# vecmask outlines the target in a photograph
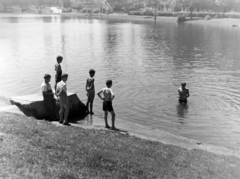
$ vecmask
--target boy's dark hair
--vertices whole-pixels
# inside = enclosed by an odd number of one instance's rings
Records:
[[[51,76],[50,74],[45,74],[44,77],[44,79],[48,79],[52,77]]]
[[[68,77],[68,74],[65,73],[61,75],[61,79],[66,78],[64,77]]]
[[[186,83],[185,82],[180,84],[183,86],[186,86]]]
[[[64,59],[63,58],[62,56],[61,56],[57,56],[57,62],[58,62]]]
[[[91,74],[95,73],[95,70],[94,69],[90,69],[89,72],[89,74]]]
[[[112,80],[107,80],[106,83],[107,87],[108,86],[112,84]]]

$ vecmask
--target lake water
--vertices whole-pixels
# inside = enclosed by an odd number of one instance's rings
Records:
[[[62,65],[63,71],[69,73],[68,90],[72,92],[76,92],[82,101],[86,103],[85,83],[90,68],[94,68],[96,72],[96,90],[103,88],[107,79],[113,79],[113,90],[116,95],[114,102],[114,107],[118,118],[124,119],[128,122],[146,126],[150,129],[160,129],[178,135],[198,140],[205,143],[240,149],[240,34],[239,28],[191,24],[179,24],[171,19],[164,19],[156,23],[148,21],[139,21],[75,17],[52,15],[47,16],[31,15],[0,15],[0,77],[1,81],[0,92],[0,103],[4,103],[9,96],[39,93],[44,73],[50,73],[54,78],[54,67],[56,55],[63,55],[64,59]],[[181,82],[186,82],[191,94],[187,107],[179,105],[177,99],[177,90]],[[103,116],[100,98],[99,100],[96,96],[94,104],[95,115],[101,117]],[[53,77],[51,85],[55,83]]]

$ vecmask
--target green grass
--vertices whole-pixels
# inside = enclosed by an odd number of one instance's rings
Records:
[[[169,179],[173,178],[196,179],[206,178],[227,179],[239,178],[239,173],[240,163],[239,159],[232,157],[222,156],[198,150],[188,150],[174,146],[146,140],[131,136],[111,131],[103,130],[90,130],[74,127],[63,127],[54,125],[44,121],[40,121],[11,114],[0,114],[0,178],[54,178],[66,179],[89,178],[116,178],[125,179],[129,178],[144,179],[164,178]]]

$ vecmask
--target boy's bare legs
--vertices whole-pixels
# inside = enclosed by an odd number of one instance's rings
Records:
[[[106,111],[104,111],[104,115],[105,123],[105,128],[108,128],[109,130],[110,126],[108,124],[107,118],[108,116],[108,112]]]
[[[95,95],[95,93],[88,93],[88,97],[86,105],[87,109],[87,113],[89,113],[89,111],[91,115],[95,114],[93,112],[93,103]],[[90,106],[90,111],[89,109]]]
[[[60,103],[60,112],[59,110],[60,119],[59,123],[63,123],[63,119],[64,109],[63,105]]]
[[[90,114],[93,115],[94,114],[93,111],[93,103],[95,95],[94,93],[92,96],[91,94],[90,101]]]
[[[86,102],[87,111],[85,112],[89,113],[89,97],[88,95],[87,104]]]
[[[110,112],[112,116],[112,129],[114,130],[118,129],[115,127],[115,112],[113,111]]]
[[[68,124],[68,120],[69,108],[67,103],[66,105],[64,105],[65,110],[64,115],[64,124]]]

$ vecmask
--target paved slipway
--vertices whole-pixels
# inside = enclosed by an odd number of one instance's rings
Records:
[[[116,126],[121,130],[119,131],[111,131],[114,132],[120,132],[127,135],[131,135],[139,137],[143,139],[151,140],[161,142],[165,144],[168,144],[178,146],[185,148],[189,150],[196,149],[214,153],[216,154],[230,156],[234,156],[238,158],[240,158],[240,152],[237,150],[235,150],[223,147],[201,143],[200,141],[194,140],[179,136],[177,136],[167,132],[147,127],[140,125],[127,122],[121,119],[117,118],[116,121]],[[103,116],[101,117],[88,115],[85,118],[81,117],[76,117],[70,120],[75,122],[70,123],[72,128],[73,127],[79,127],[87,129],[90,129],[109,130],[104,128],[104,120]],[[0,112],[13,113],[11,114],[25,115],[15,106],[5,106],[7,107],[2,107],[0,108]],[[60,124],[56,121],[55,121],[51,123],[60,127],[64,126]],[[109,124],[111,124],[111,120],[109,118]]]

